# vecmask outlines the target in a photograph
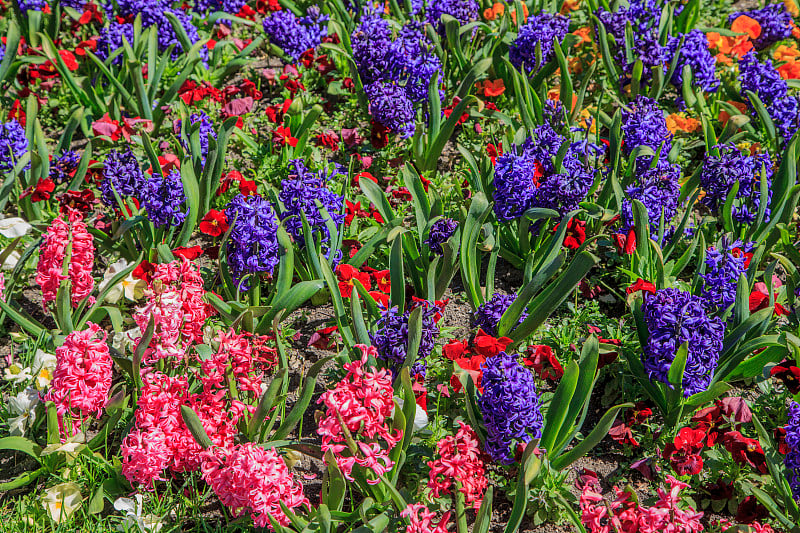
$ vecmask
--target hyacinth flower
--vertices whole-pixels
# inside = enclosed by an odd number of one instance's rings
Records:
[[[797,97],[788,94],[788,85],[774,66],[770,59],[760,62],[755,52],[751,50],[739,60],[739,78],[743,95],[747,97],[747,102],[752,109],[763,107],[769,115],[776,129],[786,143],[790,140],[800,126],[800,103]],[[755,94],[760,103],[754,101],[749,95],[751,93]]]
[[[560,43],[567,34],[569,26],[569,17],[558,14],[543,13],[537,16],[530,17],[527,22],[521,27],[515,40],[509,47],[509,61],[519,70],[524,70],[529,73],[535,72],[554,58],[554,38]],[[537,44],[541,53],[541,64],[537,64]]]
[[[15,120],[13,119],[0,125],[0,174],[5,174],[12,171],[20,159],[28,153],[29,143],[24,128]],[[26,170],[30,168],[30,163],[29,161],[22,170]]]
[[[280,48],[296,62],[305,52],[316,49],[327,34],[327,23],[330,17],[322,14],[318,6],[309,7],[305,16],[299,17],[289,10],[273,11],[263,22],[263,30],[268,35],[270,42]]]
[[[381,318],[377,321],[375,333],[370,333],[370,338],[377,351],[378,358],[386,362],[395,374],[406,361],[408,353],[410,338],[410,319],[413,309],[407,309],[404,313],[400,313],[397,307],[391,307],[383,312]],[[416,307],[420,309],[421,319],[421,336],[416,357],[411,368],[411,375],[424,377],[427,366],[427,359],[431,354],[439,334],[439,329],[436,323],[436,316],[439,311],[436,306],[427,301],[422,301]]]

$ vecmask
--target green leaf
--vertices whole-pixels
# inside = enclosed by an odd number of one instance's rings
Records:
[[[300,396],[291,410],[282,421],[282,423],[271,437],[270,440],[281,440],[288,436],[302,418],[306,412],[313,396],[318,374],[322,370],[323,366],[333,358],[333,356],[328,356],[314,363],[309,370],[305,378]]]
[[[668,375],[668,381],[677,389],[682,389],[683,377],[688,358],[688,342],[684,342],[678,349],[675,355],[674,359],[669,368]]]
[[[280,368],[275,374],[272,380],[260,399],[255,411],[248,422],[248,434],[251,438],[257,434],[262,423],[273,407],[278,394],[283,382],[286,378],[288,372],[286,368]]]
[[[42,447],[32,441],[19,436],[9,436],[11,437],[0,438],[0,449],[17,451],[28,455],[39,461],[41,455]]]
[[[195,440],[203,449],[207,449],[213,445],[205,430],[199,417],[191,407],[187,405],[181,405],[181,411],[182,419],[193,436]]]
[[[552,450],[553,446],[556,442],[566,418],[572,400],[578,383],[580,370],[576,362],[573,359],[567,366],[555,392],[551,400],[544,418],[544,424],[540,446],[546,450]]]
[[[601,418],[587,437],[568,451],[551,460],[551,466],[557,470],[562,470],[589,452],[607,435],[619,412],[623,409],[633,407],[632,402],[615,406],[608,410]]]
[[[397,306],[399,314],[405,312],[405,282],[403,258],[403,235],[397,235],[392,243],[390,258],[390,276],[391,280],[390,301],[390,307]]]

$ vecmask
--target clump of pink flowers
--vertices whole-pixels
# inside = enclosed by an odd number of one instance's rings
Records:
[[[406,533],[448,533],[447,523],[451,513],[449,511],[443,515],[437,525],[432,524],[437,514],[428,509],[425,505],[418,503],[409,504],[401,513],[401,516],[409,521],[409,524],[406,528]]]
[[[661,488],[657,490],[659,499],[652,507],[644,507],[631,500],[631,493],[614,487],[616,498],[610,502],[606,501],[600,493],[596,478],[583,486],[579,502],[582,522],[590,533],[696,533],[704,530],[700,520],[704,514],[689,507],[684,508],[680,506],[680,491],[690,486],[668,475],[666,480],[670,488],[668,493]]]
[[[45,397],[46,401],[53,401],[56,407],[61,422],[66,414],[72,421],[71,431],[73,435],[90,415],[99,415],[106,404],[111,386],[113,362],[106,343],[107,335],[97,324],[89,322],[86,329],[82,331],[74,331],[68,334],[63,345],[56,349],[56,365],[50,390]]]
[[[455,436],[447,436],[437,443],[438,457],[427,464],[430,468],[429,486],[432,490],[432,496],[436,498],[442,495],[451,493],[453,485],[458,481],[461,485],[458,490],[464,495],[466,505],[472,505],[474,509],[479,509],[487,483],[477,435],[469,425],[459,421],[459,428]]]
[[[5,279],[4,275],[1,271],[0,274],[0,301],[6,302],[5,293]]]
[[[143,357],[145,365],[169,357],[183,358],[185,351],[184,342],[202,343],[203,335],[203,327],[208,317],[214,313],[213,307],[203,302],[203,281],[197,266],[184,258],[172,262],[155,265],[155,270],[144,294],[147,303],[138,309],[133,318],[143,333],[146,329],[152,317],[154,324],[154,335]]]
[[[94,251],[93,238],[78,212],[70,211],[68,223],[60,216],[53,221],[45,234],[37,266],[36,283],[41,287],[43,307],[55,300],[62,281],[69,278],[71,285],[71,301],[74,308],[84,299],[89,298],[89,305],[95,301],[89,297],[94,288],[94,280],[92,274],[94,259]],[[65,275],[65,262],[67,267]]]
[[[310,508],[309,500],[304,496],[302,484],[293,477],[284,461],[274,448],[266,449],[251,442],[227,448],[212,448],[203,452],[201,469],[204,480],[210,485],[222,503],[230,508],[235,518],[249,512],[257,528],[262,528],[266,526],[272,527],[269,521],[270,516],[277,522],[284,526],[289,526],[289,520],[281,508],[281,503],[292,509],[303,506]]]
[[[392,433],[388,425],[394,405],[391,377],[388,370],[384,369],[373,372],[366,371],[365,367],[369,354],[377,358],[377,351],[374,346],[356,345],[362,352],[362,359],[344,364],[347,375],[336,387],[325,392],[318,401],[327,407],[325,415],[320,419],[317,432],[322,438],[322,450],[332,452],[341,471],[348,480],[353,481],[352,470],[354,463],[373,471],[377,477],[389,471],[395,463],[389,458],[389,452],[402,438],[402,431]],[[358,450],[348,447],[346,431],[355,440]],[[368,483],[377,484],[379,479],[370,479]]]

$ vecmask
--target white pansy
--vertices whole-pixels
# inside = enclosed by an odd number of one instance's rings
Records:
[[[32,229],[31,225],[21,218],[18,217],[0,218],[0,235],[9,238],[17,238],[25,235]]]
[[[128,276],[111,288],[105,297],[105,301],[113,304],[118,302],[120,298],[124,296],[128,300],[135,301],[141,298],[146,285],[143,280],[134,278],[130,272]],[[111,264],[106,272],[98,290],[102,293],[115,276],[129,267],[129,263],[124,259]]]
[[[425,428],[429,425],[429,422],[426,411],[421,407],[415,403],[416,408],[413,426],[415,432]],[[394,397],[395,402],[396,402],[400,409],[402,409],[404,404],[404,400],[399,397]],[[392,417],[394,414],[394,406],[392,412]]]
[[[2,270],[9,271],[14,269],[19,261],[21,257],[20,251],[14,250],[8,255],[2,265]]]
[[[40,402],[39,393],[34,387],[27,387],[26,389],[9,398],[8,403],[9,411],[18,416],[9,419],[10,432],[12,436],[23,436],[26,429],[35,421],[35,407]]]
[[[74,482],[67,482],[52,487],[46,490],[44,496],[41,500],[51,519],[57,524],[65,520],[81,507],[82,502],[82,498],[79,487]]]
[[[47,353],[40,349],[37,349],[32,366],[37,388],[41,390],[47,388],[52,380],[57,362],[55,355]]]
[[[112,339],[112,347],[121,353],[124,353],[130,349],[131,352],[137,344],[142,335],[140,328],[136,327],[122,332],[115,332]]]
[[[4,369],[4,379],[16,384],[26,383],[33,378],[33,372],[31,367],[23,367],[15,363]]]
[[[123,522],[118,526],[117,530],[129,533],[134,532],[133,526],[136,525],[141,533],[156,533],[162,529],[163,525],[159,518],[154,515],[143,515],[143,498],[141,494],[135,494],[135,501],[129,498],[120,497],[114,503],[114,508],[125,515]]]

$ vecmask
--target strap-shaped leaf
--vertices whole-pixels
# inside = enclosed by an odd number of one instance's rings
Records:
[[[199,417],[191,407],[187,405],[181,405],[181,414],[184,422],[197,443],[204,449],[210,448],[213,444],[206,432]]]
[[[611,408],[603,415],[594,428],[585,439],[580,442],[568,451],[551,460],[552,467],[557,470],[562,470],[589,452],[607,435],[613,424],[619,412],[623,409],[633,407],[632,402],[615,406]]]

